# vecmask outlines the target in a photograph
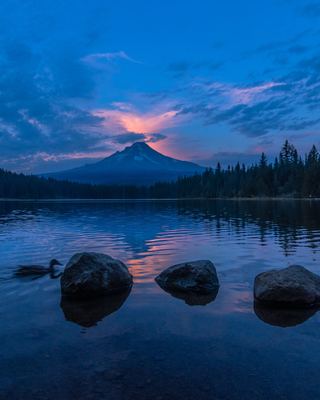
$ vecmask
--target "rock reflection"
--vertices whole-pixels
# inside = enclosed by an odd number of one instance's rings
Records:
[[[214,291],[209,294],[205,294],[189,293],[173,291],[169,291],[162,288],[164,291],[168,293],[173,297],[183,300],[188,305],[192,306],[196,306],[200,305],[204,306],[212,302],[216,299],[217,296],[219,291],[219,287],[217,287]]]
[[[262,321],[270,325],[282,327],[291,327],[299,325],[304,323],[310,318],[316,314],[319,309],[315,307],[309,308],[294,309],[290,308],[269,308],[255,301],[254,306],[254,311],[257,317]]]
[[[131,291],[131,287],[128,291],[98,298],[99,299],[81,300],[72,299],[62,296],[60,304],[66,320],[87,328],[95,326],[106,317],[120,309],[128,297]]]

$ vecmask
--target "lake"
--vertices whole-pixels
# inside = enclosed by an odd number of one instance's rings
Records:
[[[256,274],[269,269],[285,267],[291,264],[300,264],[320,274],[320,203],[313,201],[216,201],[57,202],[0,202],[0,282],[1,290],[0,313],[1,320],[0,339],[0,399],[62,399],[172,399],[202,399],[233,400],[282,399],[299,400],[320,398],[320,314],[315,310],[280,311],[263,309],[253,303],[253,281]],[[61,302],[59,280],[47,275],[36,280],[12,276],[18,264],[38,263],[47,264],[54,257],[65,264],[74,252],[91,251],[106,253],[125,262],[134,276],[132,292],[90,303]],[[162,290],[154,281],[155,276],[174,263],[209,258],[216,266],[221,285],[217,298],[205,305],[197,305],[187,299],[174,297]]]

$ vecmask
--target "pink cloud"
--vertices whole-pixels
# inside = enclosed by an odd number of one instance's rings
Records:
[[[268,82],[263,84],[255,86],[240,88],[235,87],[230,90],[230,96],[232,100],[235,104],[249,104],[253,102],[257,97],[258,96],[262,94],[266,91],[275,87],[277,87],[285,85],[284,83],[276,82]]]
[[[94,111],[93,114],[94,115],[104,119],[102,123],[105,128],[120,132],[130,132],[146,134],[157,133],[169,128],[175,127],[180,123],[182,118],[177,115],[178,111],[172,109],[166,109],[162,106],[157,106],[152,110],[148,112],[141,112],[133,110],[132,106],[122,104],[115,109],[99,109]]]

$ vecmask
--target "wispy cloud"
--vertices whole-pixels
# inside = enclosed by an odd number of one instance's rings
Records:
[[[102,63],[120,60],[123,60],[128,61],[134,63],[140,64],[141,62],[132,58],[124,51],[116,51],[118,52],[113,52],[97,53],[89,54],[81,58],[82,61],[88,64],[95,66],[95,65],[99,65]]]
[[[216,82],[194,83],[193,88],[197,93],[193,96],[196,101],[190,102],[181,108],[180,113],[186,114],[190,113],[199,116],[203,119],[206,125],[223,124],[229,125],[247,137],[261,137],[271,132],[278,132],[298,130],[317,125],[320,121],[309,113],[305,112],[306,107],[315,106],[320,94],[317,81],[309,84],[310,78],[306,80],[306,73],[311,76],[307,69],[313,70],[318,67],[317,61],[312,59],[300,65],[292,76],[283,77],[277,81],[269,81],[251,85],[242,86]],[[315,96],[309,96],[312,91]]]
[[[226,107],[231,106],[235,106],[243,104],[247,105],[254,103],[258,101],[264,100],[275,95],[276,94],[270,90],[286,86],[286,84],[282,82],[275,82],[271,81],[269,82],[265,82],[254,85],[239,86],[225,83],[217,82],[194,83],[193,87],[197,89],[198,88],[205,91],[210,95],[216,98],[216,103],[225,104]]]
[[[257,100],[257,98],[261,99],[261,96],[266,97],[270,96],[270,89],[278,87],[285,86],[285,83],[279,82],[268,82],[257,85],[245,87],[232,87],[228,92],[231,99],[231,103],[234,105],[241,104],[248,104],[252,103]]]

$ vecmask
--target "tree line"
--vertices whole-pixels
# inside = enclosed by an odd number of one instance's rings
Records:
[[[86,199],[166,198],[202,198],[247,197],[320,197],[320,155],[314,144],[306,156],[302,158],[294,146],[286,141],[282,147],[278,157],[273,162],[269,163],[266,155],[262,153],[259,162],[248,167],[243,164],[238,163],[234,166],[229,166],[223,170],[219,162],[215,169],[211,168],[206,169],[203,173],[181,178],[174,182],[160,182],[150,186],[118,185],[100,185],[84,184],[66,181],[60,181],[49,178],[43,178],[31,175],[20,174],[0,169],[0,198],[45,199],[77,198]]]
[[[247,167],[238,163],[234,166],[223,170],[218,162],[216,170],[208,169],[201,175],[182,178],[177,183],[179,197],[192,196],[209,197],[320,197],[320,155],[314,144],[308,154],[303,158],[299,155],[297,150],[293,145],[286,141],[282,147],[278,157],[276,157],[273,163],[269,163],[266,155],[262,152],[259,162],[251,166]]]

